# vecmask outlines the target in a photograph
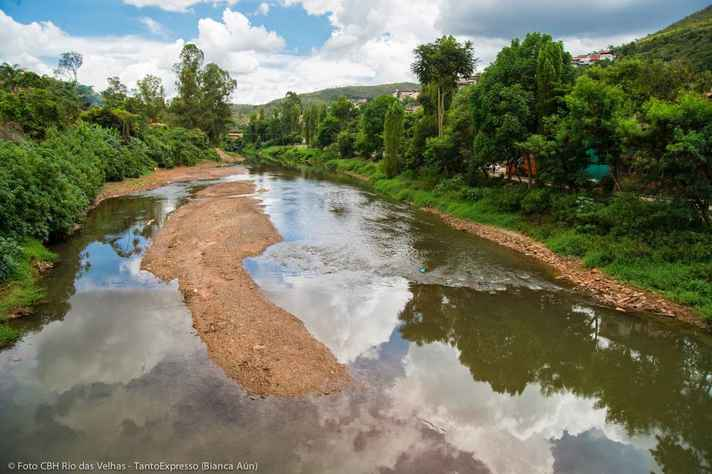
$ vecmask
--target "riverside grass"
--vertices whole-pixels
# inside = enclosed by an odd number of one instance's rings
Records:
[[[0,321],[6,320],[11,310],[30,306],[41,300],[44,296],[44,292],[37,284],[37,273],[36,264],[42,262],[54,262],[57,256],[42,245],[38,240],[28,239],[21,244],[22,254],[17,266],[16,272],[11,279],[0,286]]]
[[[30,239],[22,243],[21,247],[22,251],[15,274],[12,279],[0,286],[0,347],[6,346],[20,338],[20,332],[11,327],[7,321],[10,312],[16,309],[30,306],[40,301],[45,295],[44,291],[38,286],[37,270],[35,265],[40,262],[52,262],[56,260],[56,255],[48,250],[38,240]]]
[[[390,178],[386,177],[379,162],[356,159],[339,159],[328,151],[296,146],[245,150],[249,161],[256,164],[274,164],[294,169],[312,170],[356,178],[377,192],[395,200],[408,202],[418,207],[431,207],[456,217],[523,233],[543,243],[558,255],[579,257],[587,267],[595,267],[619,280],[657,293],[672,301],[689,307],[702,318],[712,322],[712,259],[709,254],[712,247],[712,237],[709,233],[679,232],[664,232],[652,241],[639,235],[633,230],[611,232],[607,234],[592,232],[588,225],[573,225],[562,222],[555,215],[567,211],[554,209],[538,210],[534,193],[516,182],[498,186],[468,187],[461,178],[447,179],[424,176],[409,172]],[[561,195],[561,202],[570,202],[571,213],[583,207],[597,205],[587,195]],[[613,219],[625,219],[625,215],[618,215],[621,204],[616,202],[608,211],[604,205],[599,205],[600,212],[613,214]],[[636,198],[632,206],[650,206]],[[628,213],[635,215],[635,209]]]

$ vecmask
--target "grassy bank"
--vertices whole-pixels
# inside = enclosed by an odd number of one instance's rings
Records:
[[[19,252],[13,256],[14,262],[12,275],[0,288],[0,347],[14,341],[19,337],[19,333],[10,326],[6,321],[10,312],[19,308],[28,307],[36,303],[44,297],[44,293],[37,284],[38,264],[55,261],[56,255],[49,251],[38,240],[27,240],[20,245]]]
[[[259,150],[249,150],[245,153],[253,162],[277,164],[298,169],[314,169],[364,179],[376,191],[394,199],[411,203],[419,207],[432,207],[457,217],[524,233],[542,242],[559,255],[580,257],[586,266],[598,268],[617,279],[661,294],[673,301],[693,308],[702,317],[712,320],[712,234],[696,227],[680,203],[657,201],[648,202],[622,192],[612,197],[559,192],[549,188],[528,189],[525,185],[509,182],[494,182],[482,187],[470,187],[459,177],[447,179],[407,172],[390,179],[385,177],[379,163],[357,159],[338,159],[321,150],[299,147],[270,147]]]

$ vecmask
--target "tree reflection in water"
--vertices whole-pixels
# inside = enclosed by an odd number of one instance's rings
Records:
[[[709,339],[701,335],[686,334],[677,327],[673,330],[656,321],[622,316],[609,311],[594,311],[576,306],[566,297],[545,296],[529,290],[520,290],[501,295],[438,286],[414,285],[410,288],[414,296],[400,315],[402,337],[420,345],[436,342],[444,342],[459,350],[461,363],[468,368],[474,380],[488,383],[495,392],[520,396],[528,385],[538,383],[545,396],[566,392],[596,400],[596,407],[607,409],[607,422],[623,425],[629,435],[652,434],[657,438],[657,446],[650,452],[666,473],[711,472],[712,450],[712,357]]]

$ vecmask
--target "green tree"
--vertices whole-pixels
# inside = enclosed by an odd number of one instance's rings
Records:
[[[661,101],[653,98],[645,107],[640,127],[642,139],[638,141],[641,161],[639,165],[645,174],[648,182],[656,186],[659,192],[665,195],[680,199],[694,209],[706,226],[712,226],[710,211],[712,204],[712,102],[699,94],[687,93],[675,102]]]
[[[518,144],[527,140],[530,133],[528,126],[531,120],[531,114],[532,94],[518,84],[508,86],[501,84],[495,84],[486,88],[477,88],[473,94],[473,99],[477,104],[475,111],[474,122],[477,126],[474,140],[472,168],[481,170],[486,177],[491,167],[497,164],[515,165],[519,162],[520,150]]]
[[[560,149],[559,156],[570,163],[576,163],[584,167],[589,163],[591,154],[595,153],[603,164],[608,164],[613,169],[613,177],[620,189],[619,180],[623,165],[623,138],[620,132],[621,125],[631,113],[627,96],[620,87],[607,84],[585,75],[578,78],[572,90],[565,98],[567,112],[557,125],[555,133],[557,144]]]
[[[475,142],[472,169],[485,170],[492,165],[503,164],[514,166],[527,161],[531,162],[535,155],[531,153],[532,147],[522,148],[521,144],[526,143],[531,135],[544,133],[546,117],[560,113],[564,107],[563,97],[570,88],[575,74],[569,54],[564,52],[562,43],[553,41],[550,35],[529,32],[523,40],[515,39],[498,53],[496,60],[486,69],[473,95]]]
[[[119,77],[115,76],[107,78],[108,86],[101,94],[104,106],[110,108],[125,108],[128,97],[128,87],[122,83]]]
[[[385,117],[383,137],[384,135],[384,150],[383,169],[387,177],[392,177],[397,175],[401,169],[401,163],[403,128],[403,123],[404,111],[402,106],[398,101],[390,105]]]
[[[303,123],[303,132],[305,143],[309,146],[314,146],[316,142],[316,139],[319,122],[320,110],[318,105],[314,104],[308,106],[304,112]]]
[[[422,85],[432,85],[436,92],[436,103],[438,130],[438,134],[442,135],[444,128],[445,115],[450,97],[457,87],[457,81],[462,78],[468,78],[472,75],[476,60],[474,56],[472,43],[468,41],[461,45],[453,36],[443,36],[434,42],[418,46],[415,50],[416,59],[411,68],[413,72],[418,78]]]
[[[536,90],[537,112],[541,127],[541,119],[555,113],[557,109],[557,99],[561,85],[564,55],[563,47],[562,43],[550,41],[545,43],[540,49],[537,61],[536,82]]]
[[[279,106],[280,111],[281,129],[282,141],[286,144],[298,143],[300,140],[300,133],[301,126],[300,122],[303,108],[300,97],[296,93],[289,91]]]
[[[349,100],[344,97],[340,97],[335,101],[331,103],[326,111],[321,113],[325,116],[320,117],[317,135],[317,142],[318,146],[324,148],[336,142],[339,132],[350,127],[356,119],[358,115],[358,111]]]
[[[204,60],[204,54],[195,44],[189,43],[184,46],[180,54],[179,61],[172,67],[177,75],[176,85],[177,94],[172,103],[172,108],[178,124],[186,128],[198,128],[200,123],[201,112],[201,71]]]
[[[445,132],[441,137],[429,138],[425,152],[428,165],[446,175],[460,174],[468,170],[468,166],[472,160],[474,133],[473,114],[471,108],[472,95],[475,90],[475,86],[467,86],[459,89],[455,95],[449,112],[448,110]]]
[[[161,79],[153,75],[148,75],[137,82],[137,97],[140,102],[141,113],[151,122],[156,122],[160,121],[160,117],[164,114],[166,108],[165,97],[165,91]]]
[[[232,113],[229,100],[236,87],[236,81],[232,79],[229,73],[213,63],[209,63],[200,75],[200,96],[199,109],[200,115],[197,119],[197,126],[206,133],[211,143],[218,144],[225,134],[231,121]]]
[[[370,100],[361,110],[357,146],[360,153],[367,157],[369,157],[380,152],[383,147],[383,135],[386,112],[398,100],[394,97],[389,95],[383,95]]]
[[[72,52],[66,52],[61,54],[55,73],[59,76],[68,76],[72,79],[74,83],[77,83],[77,77],[78,71],[83,64],[83,56],[79,53],[71,51]]]

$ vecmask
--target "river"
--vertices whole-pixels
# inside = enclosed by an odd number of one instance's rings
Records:
[[[385,200],[357,186],[276,170],[254,170],[250,174],[226,178],[254,180],[263,207],[285,240],[242,263],[270,300],[302,319],[309,330],[349,367],[356,383],[339,395],[298,398],[251,397],[211,362],[174,282],[165,284],[140,268],[141,256],[169,213],[210,182],[172,185],[135,196],[107,200],[92,212],[82,230],[57,248],[61,263],[44,280],[48,296],[33,318],[20,322],[26,334],[17,344],[0,352],[0,472],[10,463],[47,461],[135,463],[257,463],[258,472],[279,473],[363,472],[588,473],[708,472],[712,464],[712,338],[702,332],[658,318],[618,313],[576,293],[539,264],[492,243],[449,228],[433,216]]]

